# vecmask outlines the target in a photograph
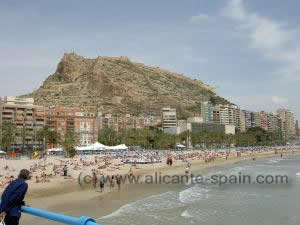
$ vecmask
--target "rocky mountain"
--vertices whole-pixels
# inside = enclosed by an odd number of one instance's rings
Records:
[[[72,53],[70,54],[65,54],[59,63],[56,72],[48,77],[40,88],[32,93],[24,96],[29,97],[34,97],[37,104],[46,106],[58,104],[66,106],[74,106],[84,108],[91,110],[98,110],[107,113],[125,113],[142,114],[147,113],[158,114],[162,107],[170,106],[178,108],[181,113],[185,112],[190,113],[196,112],[200,110],[199,106],[200,102],[207,100],[211,100],[217,103],[227,103],[226,100],[216,95],[211,87],[198,80],[193,80],[181,74],[169,72],[158,67],[150,67],[140,63],[131,62],[127,57],[99,57],[92,59],[88,59]]]

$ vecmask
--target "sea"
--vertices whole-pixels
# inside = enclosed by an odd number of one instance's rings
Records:
[[[161,188],[155,188],[145,185],[141,187],[144,191],[133,199],[129,199],[122,203],[120,207],[112,212],[97,218],[98,223],[104,225],[123,225],[160,224],[173,225],[190,224],[213,225],[300,225],[300,154],[290,154],[282,157],[260,159],[242,162],[228,166],[212,168],[202,171],[197,174],[208,178],[214,176],[232,178],[244,175],[251,177],[251,183],[248,178],[245,182],[234,182],[223,184],[217,184],[210,182],[192,183],[188,183],[177,185],[167,185]],[[259,184],[255,181],[257,177],[260,177]]]

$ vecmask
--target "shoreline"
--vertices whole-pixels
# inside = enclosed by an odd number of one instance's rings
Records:
[[[65,204],[71,204],[75,205],[77,202],[82,204],[82,201],[87,201],[97,199],[113,198],[113,196],[120,191],[116,188],[110,192],[107,184],[106,186],[106,190],[101,193],[95,190],[99,190],[98,183],[96,189],[93,188],[91,184],[87,187],[81,188],[75,179],[71,179],[73,180],[68,180],[57,185],[57,182],[52,186],[43,187],[39,188],[36,187],[31,190],[29,185],[29,191],[26,197],[27,200],[29,200],[29,204],[37,208],[52,209],[61,208],[59,207],[62,203]],[[190,173],[198,172],[207,169],[240,163],[246,161],[252,160],[253,156],[249,155],[247,156],[243,156],[238,158],[234,157],[229,158],[226,161],[224,158],[215,160],[214,162],[204,163],[203,160],[192,160]],[[163,175],[184,175],[184,171],[186,163],[179,162],[175,162],[171,167],[166,165],[161,167],[141,169],[137,171],[134,175],[137,176],[153,175],[155,172],[159,172]],[[257,159],[276,157],[276,156],[280,157],[280,154],[275,154],[272,152],[265,153],[260,153],[255,155],[256,160]],[[137,185],[131,184],[122,184],[121,189],[122,192],[126,192],[129,188],[132,189]],[[290,152],[284,152],[283,155],[289,154],[293,154]],[[300,152],[300,150],[297,150],[293,153],[296,154]]]

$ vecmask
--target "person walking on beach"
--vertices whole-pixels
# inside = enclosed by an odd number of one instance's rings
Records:
[[[131,165],[129,172],[129,176],[132,177],[133,175],[133,169]]]
[[[185,169],[185,174],[188,175],[190,170],[190,167],[188,165]]]
[[[93,187],[96,188],[97,180],[96,172],[94,170],[92,174],[92,179]]]
[[[191,163],[192,162],[188,161],[187,166],[188,167],[190,168],[191,167]]]
[[[18,225],[21,216],[21,212],[20,210],[22,205],[25,205],[24,201],[23,201],[25,196],[28,189],[28,185],[25,181],[29,179],[30,175],[29,171],[25,169],[22,169],[19,174],[18,179],[14,180],[11,184],[9,184],[3,193],[1,198],[0,211],[0,219],[1,221],[4,217],[4,221],[5,225]]]
[[[100,178],[100,192],[103,192],[104,191],[105,179],[103,173]]]
[[[115,179],[114,175],[113,175],[110,180],[110,189],[111,191],[114,187],[115,183]]]
[[[116,181],[118,188],[119,191],[121,187],[121,178],[119,174],[116,176]]]
[[[67,176],[68,169],[66,164],[63,169],[63,176],[67,177],[65,176]]]

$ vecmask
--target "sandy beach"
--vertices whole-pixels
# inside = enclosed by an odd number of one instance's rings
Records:
[[[26,203],[31,206],[36,208],[40,208],[67,214],[72,216],[72,212],[65,212],[69,208],[76,209],[82,213],[82,215],[95,216],[84,210],[84,206],[89,204],[89,201],[99,201],[99,207],[103,215],[110,213],[122,204],[122,198],[126,199],[138,196],[145,188],[145,184],[122,184],[120,192],[115,186],[112,191],[106,183],[104,192],[100,193],[98,182],[95,190],[91,183],[79,185],[78,178],[80,174],[89,175],[94,171],[98,174],[111,175],[128,175],[132,165],[122,163],[120,159],[115,159],[111,158],[109,161],[110,165],[104,169],[97,169],[105,163],[100,160],[97,164],[93,163],[96,157],[92,156],[87,156],[81,165],[86,164],[79,169],[76,168],[80,161],[80,156],[72,160],[65,158],[54,156],[46,159],[37,159],[31,160],[26,158],[17,160],[10,160],[0,159],[1,168],[0,173],[2,182],[10,176],[16,177],[20,169],[24,168],[29,169],[35,167],[32,174],[32,178],[29,182],[29,190],[26,196]],[[186,156],[190,165],[190,173],[196,173],[205,169],[237,163],[248,160],[263,158],[276,156],[280,157],[280,153],[275,156],[274,151],[262,151],[254,154],[245,153],[238,157],[234,154],[230,155],[226,161],[225,155],[218,155],[215,160],[207,163],[202,159],[197,156],[197,152],[193,152]],[[133,169],[134,176],[138,176],[153,175],[158,172],[162,175],[184,175],[188,162],[174,158],[172,167],[167,165],[164,157],[161,163],[138,165]],[[147,188],[148,191],[160,189],[167,190],[168,185],[152,185],[151,188]],[[68,178],[62,176],[62,169],[64,165],[68,165]],[[36,176],[41,177],[43,173],[47,175],[42,182],[36,183]],[[54,177],[53,166],[58,167],[58,174]],[[24,216],[24,221],[31,221],[32,217]],[[294,152],[300,152],[300,149],[295,149]],[[283,152],[283,154],[292,154],[290,152]],[[2,186],[0,193],[5,189]]]

